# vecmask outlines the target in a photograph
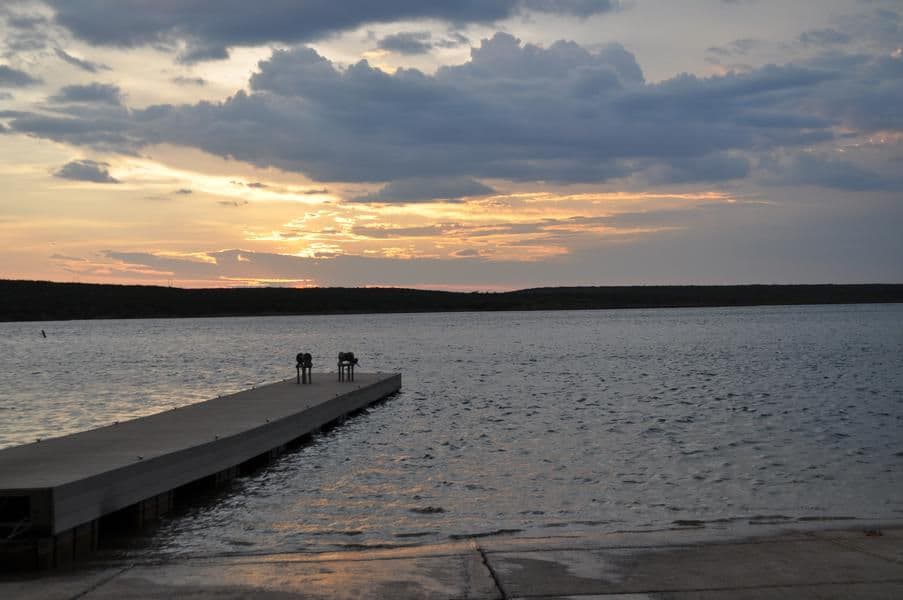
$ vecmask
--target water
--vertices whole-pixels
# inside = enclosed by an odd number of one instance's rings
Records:
[[[903,305],[431,314],[23,323],[0,325],[0,447],[82,430],[292,376],[295,352],[308,349],[325,369],[339,350],[352,350],[362,358],[361,369],[403,371],[403,391],[251,476],[239,478],[228,490],[174,514],[130,552],[155,556],[310,550],[447,541],[451,537],[500,532],[540,535],[575,529],[621,530],[666,527],[690,521],[776,522],[783,519],[898,518],[903,514]]]

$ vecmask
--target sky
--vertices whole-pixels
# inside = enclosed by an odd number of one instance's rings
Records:
[[[0,9],[0,278],[207,287],[294,286],[387,286],[486,291],[565,285],[903,283],[903,0],[379,0],[182,0],[3,0]]]

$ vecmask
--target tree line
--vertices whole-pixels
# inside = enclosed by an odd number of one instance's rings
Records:
[[[158,286],[120,285],[11,280],[0,280],[0,321],[26,321],[115,318],[194,317],[372,313],[592,309],[870,303],[903,303],[903,284],[824,285],[647,286],[555,287],[526,289],[507,292],[452,292],[396,288],[240,288],[188,289]]]

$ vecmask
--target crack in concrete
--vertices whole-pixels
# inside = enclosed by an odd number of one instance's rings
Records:
[[[500,578],[490,563],[486,552],[480,546],[476,546],[475,549],[480,555],[483,563],[487,569],[500,595],[501,600],[510,600],[502,585]]]
[[[88,594],[100,588],[129,570],[133,568],[134,565],[129,565],[106,577],[97,582],[93,585],[73,596],[71,600],[76,600],[84,597]]]
[[[903,564],[903,561],[887,556],[867,550],[855,544],[850,543],[846,540],[834,538],[823,538],[827,541],[845,549],[857,552],[871,557],[880,559],[898,564]]]

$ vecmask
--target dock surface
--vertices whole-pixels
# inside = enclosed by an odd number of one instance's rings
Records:
[[[274,450],[325,425],[400,390],[401,374],[357,373],[354,381],[337,382],[335,373],[313,373],[313,384],[300,385],[288,380],[84,432],[0,450],[0,506],[5,506],[0,521],[25,520],[33,533],[53,537],[111,513],[171,491],[186,484],[221,473]]]

